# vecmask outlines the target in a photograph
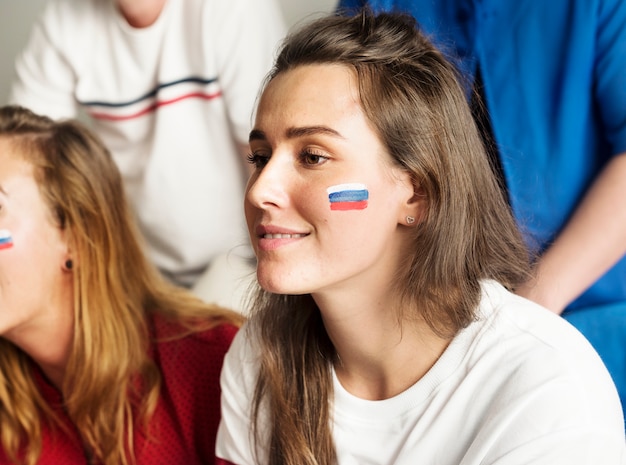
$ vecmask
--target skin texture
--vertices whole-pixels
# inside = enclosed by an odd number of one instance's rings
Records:
[[[130,25],[136,28],[144,28],[153,24],[158,18],[167,0],[116,0],[117,7]]]
[[[307,65],[282,73],[271,81],[262,96],[250,140],[252,156],[256,169],[248,184],[245,210],[252,243],[258,258],[257,277],[262,287],[272,292],[284,294],[311,294],[320,309],[326,329],[337,350],[341,362],[336,368],[340,381],[354,394],[364,398],[376,399],[388,397],[403,391],[428,371],[448,342],[436,337],[427,326],[416,322],[417,331],[402,331],[393,308],[395,295],[391,285],[398,269],[402,266],[403,252],[409,247],[411,227],[415,227],[425,207],[417,195],[410,174],[392,164],[386,150],[364,116],[360,105],[354,72],[340,65]],[[362,210],[331,211],[326,188],[345,183],[363,183],[369,191],[368,207]],[[407,215],[418,219],[415,224],[407,225]]]
[[[34,175],[32,165],[16,154],[14,149],[6,139],[0,138],[0,229],[10,230],[13,237],[14,246],[0,251],[0,335],[20,347],[37,361],[47,375],[57,386],[61,385],[64,368],[70,350],[73,319],[72,302],[72,273],[63,266],[70,257],[70,249],[63,232],[57,225],[40,194]]]

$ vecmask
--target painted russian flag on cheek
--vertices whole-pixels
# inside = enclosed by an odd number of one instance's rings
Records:
[[[360,183],[349,183],[329,187],[327,190],[330,203],[331,210],[337,210],[341,211],[352,210],[361,210],[367,208],[369,194],[365,185]]]
[[[0,230],[0,250],[9,248],[13,246],[13,240],[11,234],[8,230],[2,229],[4,230]]]

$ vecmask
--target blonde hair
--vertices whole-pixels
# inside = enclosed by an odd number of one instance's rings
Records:
[[[329,16],[316,20],[287,37],[267,81],[298,66],[314,64],[339,64],[354,70],[358,79],[360,101],[363,110],[396,165],[409,172],[425,196],[427,207],[425,218],[414,228],[413,249],[407,250],[406,267],[398,269],[395,290],[402,304],[398,310],[401,322],[420,317],[439,335],[451,337],[474,320],[480,296],[480,280],[493,279],[512,289],[529,277],[529,255],[490,165],[456,70],[418,29],[413,18],[405,14],[384,13],[377,15],[363,9],[355,17]],[[255,303],[252,324],[260,339],[260,372],[254,397],[253,424],[257,444],[269,434],[269,462],[273,465],[334,464],[336,459],[330,426],[331,419],[329,408],[332,397],[331,368],[336,352],[326,332],[318,309],[311,296],[273,295],[260,289]],[[261,404],[268,409],[270,425],[261,424]]]
[[[186,291],[167,283],[144,256],[138,232],[126,201],[120,174],[107,149],[87,128],[75,121],[56,122],[16,106],[0,107],[0,137],[4,139],[33,166],[42,197],[62,228],[69,236],[77,263],[72,270],[74,283],[74,340],[62,388],[67,413],[95,458],[106,465],[133,464],[133,426],[138,415],[145,427],[157,403],[161,379],[157,366],[147,355],[150,342],[149,314],[154,311],[181,323],[190,332],[206,329],[221,323],[242,324],[242,317],[235,312],[203,303]],[[20,451],[25,451],[23,464],[34,465],[41,453],[41,431],[43,422],[55,423],[54,415],[39,393],[32,376],[32,367],[27,355],[8,341],[0,338],[0,437],[3,448],[12,461],[18,462]]]

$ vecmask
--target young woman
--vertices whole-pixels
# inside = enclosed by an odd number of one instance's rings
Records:
[[[203,304],[184,291],[167,284],[145,259],[124,194],[120,175],[108,151],[87,129],[74,122],[56,122],[19,107],[0,107],[0,464],[44,465],[73,464],[125,465],[134,464],[205,464],[214,462],[215,435],[219,421],[219,373],[225,352],[242,320],[236,313]]]
[[[218,433],[217,458],[226,464],[436,464],[441,465],[622,464],[626,458],[623,423],[617,392],[601,360],[580,333],[547,310],[509,291],[528,278],[529,257],[490,166],[458,79],[452,67],[417,29],[411,17],[392,14],[373,15],[366,11],[352,18],[332,16],[314,22],[287,38],[260,99],[255,124],[250,136],[251,158],[257,169],[249,180],[245,208],[250,236],[258,259],[257,276],[261,287],[250,323],[235,337],[222,371],[222,422]]]

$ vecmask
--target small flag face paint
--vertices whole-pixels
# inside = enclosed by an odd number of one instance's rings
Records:
[[[365,185],[360,183],[349,183],[329,187],[327,190],[330,203],[331,210],[345,211],[350,210],[361,210],[367,208],[369,194]]]
[[[7,230],[6,229],[2,229],[1,231],[0,229],[0,250],[9,248],[13,246],[13,241],[11,233]]]

